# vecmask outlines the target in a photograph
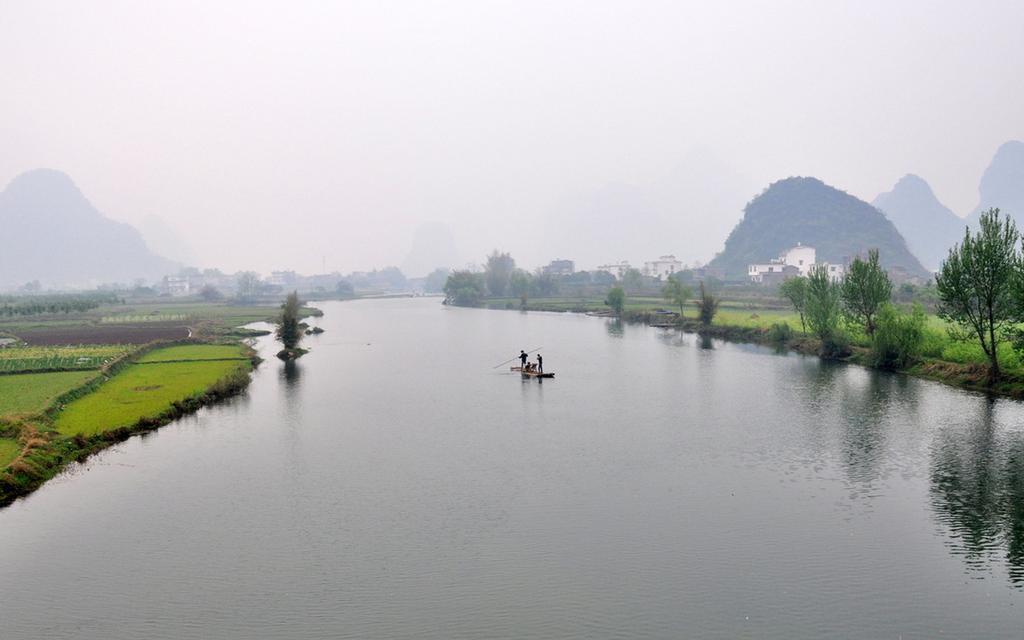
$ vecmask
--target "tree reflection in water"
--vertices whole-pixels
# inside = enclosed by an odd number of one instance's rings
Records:
[[[298,383],[301,376],[301,367],[296,360],[286,360],[282,369],[281,374],[287,388],[291,391]]]
[[[944,428],[937,431],[932,453],[931,477],[931,504],[937,519],[948,531],[950,538],[948,545],[953,553],[962,556],[970,571],[982,571],[1005,556],[1005,565],[1010,581],[1015,587],[1024,589],[1024,432],[997,429],[993,416],[994,400],[984,402],[982,414],[972,427],[964,430]]]
[[[620,338],[624,336],[624,326],[622,321],[619,317],[611,320],[606,321],[605,324],[606,329],[609,336]]]

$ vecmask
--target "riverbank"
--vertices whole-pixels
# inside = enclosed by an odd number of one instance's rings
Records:
[[[260,360],[251,347],[239,344],[189,343],[154,343],[117,361],[75,387],[60,394],[41,411],[9,414],[0,419],[0,437],[18,450],[0,470],[0,508],[32,492],[71,463],[85,460],[88,456],[137,434],[152,430],[202,407],[236,395],[248,386],[251,372]]]
[[[665,300],[652,296],[629,299],[619,319],[624,322],[679,330],[726,341],[752,343],[823,358],[819,340],[801,330],[799,315],[781,305],[758,306],[745,301],[723,300],[713,323],[706,327],[693,317],[680,317],[678,312],[667,310]],[[1024,367],[1009,345],[1001,345],[1000,354],[1001,362],[1005,363],[1002,378],[993,384],[988,381],[985,356],[976,345],[952,341],[947,334],[947,325],[934,315],[928,317],[923,355],[909,366],[889,371],[940,382],[954,387],[1017,399],[1024,399]],[[482,306],[491,309],[579,313],[608,318],[615,317],[603,300],[595,298],[557,298],[528,300],[524,307],[517,299],[486,299]],[[853,334],[850,338],[849,355],[828,359],[876,369],[866,336]]]
[[[153,430],[177,418],[242,392],[249,385],[251,372],[261,360],[244,340],[270,332],[245,328],[239,324],[273,320],[277,307],[174,302],[166,304],[124,305],[81,313],[27,318],[0,323],[0,329],[20,342],[0,350],[0,508],[33,491],[69,465],[136,434]],[[319,309],[304,307],[301,311],[303,319],[323,315]],[[64,346],[72,341],[91,338],[102,343]]]

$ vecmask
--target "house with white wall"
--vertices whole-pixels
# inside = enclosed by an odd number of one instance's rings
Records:
[[[662,255],[657,260],[644,262],[643,274],[647,276],[658,278],[666,278],[683,269],[683,263],[677,259],[675,255]]]
[[[605,271],[610,273],[619,279],[623,278],[626,272],[630,270],[631,266],[628,261],[622,261],[620,262],[596,266],[596,271]]]
[[[797,243],[797,245],[781,253],[779,257],[766,262],[748,265],[748,276],[752,282],[759,283],[773,282],[790,277],[800,276],[805,277],[809,275],[812,268],[818,264],[816,260],[816,252],[814,248]],[[835,281],[841,281],[845,276],[845,265],[826,263],[821,263],[827,270],[831,279]]]

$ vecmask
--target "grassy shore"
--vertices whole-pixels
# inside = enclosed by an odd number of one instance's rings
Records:
[[[249,374],[259,359],[241,340],[262,333],[244,329],[238,325],[273,319],[279,312],[277,305],[244,305],[220,303],[158,301],[145,303],[106,305],[86,312],[0,319],[0,334],[20,339],[17,345],[0,348],[0,507],[36,488],[69,464],[139,432],[152,429],[204,405],[237,393],[249,385]],[[302,316],[318,315],[320,311],[305,307]]]
[[[252,361],[244,356],[239,345],[188,345],[153,350],[123,369],[92,392],[69,403],[60,410],[52,424],[56,432],[65,436],[92,436],[158,418],[177,402],[201,395],[218,382],[240,373],[248,374],[252,366]]]
[[[757,304],[741,300],[723,300],[711,326],[703,327],[696,319],[696,308],[691,304],[684,310],[687,315],[680,319],[678,311],[662,298],[654,296],[629,296],[622,315],[624,321],[663,326],[672,326],[726,340],[759,343],[793,350],[808,354],[817,354],[821,348],[817,340],[803,332],[799,315],[781,301],[768,298]],[[955,340],[950,336],[950,324],[935,315],[928,315],[920,357],[917,363],[901,371],[907,374],[939,381],[955,386],[1018,398],[1024,398],[1024,365],[1019,354],[1007,343],[999,344],[998,351],[1004,378],[990,385],[987,378],[987,358],[978,343]],[[528,299],[525,310],[539,311],[590,313],[602,315],[611,313],[601,297],[553,297]],[[871,367],[870,339],[856,328],[848,327],[845,332],[850,342],[851,355],[844,360]],[[494,309],[521,309],[521,301],[516,298],[489,298],[483,306]],[[789,338],[779,341],[773,326],[788,326]]]
[[[247,386],[251,369],[258,360],[250,349],[240,344],[191,344],[146,348],[98,372],[37,373],[0,376],[0,384],[21,384],[45,377],[79,376],[75,387],[70,379],[52,383],[47,393],[17,404],[16,411],[0,410],[0,439],[5,443],[0,451],[0,506],[33,490],[68,464],[139,432],[155,428],[204,405],[235,394]]]

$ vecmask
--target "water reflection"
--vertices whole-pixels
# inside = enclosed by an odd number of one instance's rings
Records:
[[[940,524],[949,531],[948,545],[952,553],[962,556],[970,571],[986,571],[990,565],[1003,559],[1011,584],[1024,589],[1024,433],[1000,431],[993,417],[994,399],[983,403],[980,415],[969,427],[943,428],[937,431],[932,453],[930,503]]]
[[[282,369],[282,378],[287,388],[292,388],[296,386],[300,380],[302,371],[301,367],[296,360],[286,360]]]
[[[624,337],[624,324],[620,318],[614,318],[616,319],[609,320],[605,322],[605,327],[609,336],[619,338]]]
[[[669,346],[678,347],[687,346],[686,333],[678,329],[664,329],[658,335],[658,339],[663,343]]]
[[[698,345],[700,349],[707,350],[713,350],[714,348],[713,340],[711,336],[706,334],[698,334]]]

